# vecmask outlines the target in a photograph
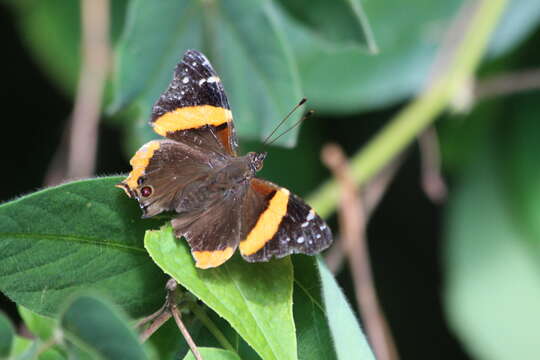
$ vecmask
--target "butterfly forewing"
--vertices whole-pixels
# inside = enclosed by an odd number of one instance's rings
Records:
[[[205,139],[212,136],[218,139],[223,151],[229,155],[236,156],[237,142],[230,107],[220,79],[205,56],[195,50],[188,50],[185,54],[182,61],[176,67],[172,81],[167,89],[154,105],[152,113],[151,124],[156,132],[161,135],[194,146],[207,146]]]

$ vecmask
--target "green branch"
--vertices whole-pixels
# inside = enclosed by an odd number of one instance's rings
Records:
[[[445,73],[441,75],[435,83],[405,108],[371,140],[368,144],[352,157],[351,162],[352,175],[358,185],[363,185],[375,175],[408,145],[429,125],[443,112],[455,95],[473,75],[480,61],[492,33],[503,11],[507,0],[481,0],[477,5],[476,12],[472,17],[468,27]],[[316,209],[322,217],[328,217],[336,208],[339,192],[338,184],[333,179],[325,183],[308,198],[308,202]]]

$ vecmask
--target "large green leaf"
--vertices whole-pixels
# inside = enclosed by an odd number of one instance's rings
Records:
[[[15,332],[12,324],[8,317],[2,312],[0,312],[0,358],[4,358],[8,357],[11,351],[13,344]]]
[[[234,113],[238,134],[242,137],[263,138],[302,97],[297,67],[286,35],[283,31],[282,14],[270,0],[248,0],[229,2],[200,2],[195,0],[151,2],[137,0],[132,2],[128,15],[126,30],[118,48],[116,62],[114,101],[110,109],[116,111],[128,105],[136,105],[140,112],[138,120],[132,123],[130,143],[141,144],[153,136],[146,124],[153,103],[171,80],[174,68],[186,49],[193,48],[206,52],[222,78]],[[277,142],[292,145],[297,135],[292,131]],[[289,124],[298,119],[298,114],[289,119]]]
[[[453,191],[447,218],[445,282],[446,286],[446,308],[451,326],[474,356],[479,359],[535,359],[538,355],[538,334],[540,330],[540,272],[538,254],[532,245],[523,239],[525,234],[513,219],[515,213],[509,208],[498,162],[502,157],[492,149],[484,147],[468,168],[458,187]]]
[[[202,358],[206,360],[240,360],[239,356],[233,352],[221,349],[215,348],[199,348],[200,353]],[[190,351],[184,358],[184,360],[194,360],[195,358],[193,354]]]
[[[381,0],[363,2],[364,8],[368,16],[380,50],[378,56],[368,56],[357,48],[335,44],[331,47],[325,42],[315,37],[303,27],[291,21],[287,21],[285,30],[288,34],[296,56],[305,93],[315,109],[329,113],[344,114],[386,106],[402,100],[416,93],[424,86],[439,45],[448,26],[464,1],[460,0],[436,1],[414,0],[404,1]],[[499,56],[512,49],[535,29],[540,19],[540,2],[527,0],[512,0],[509,4],[490,44],[491,55]]]
[[[140,211],[135,201],[128,199],[122,191],[113,186],[121,180],[120,176],[79,181],[43,190],[4,204],[0,206],[0,290],[16,302],[39,314],[50,316],[57,313],[59,304],[75,291],[82,289],[93,289],[105,294],[132,314],[139,315],[153,311],[164,300],[164,277],[143,249],[143,238],[145,229],[159,227],[159,220],[140,220]]]
[[[101,359],[147,359],[146,355],[136,336],[130,328],[125,318],[109,304],[93,296],[85,295],[74,299],[62,315],[60,320],[61,326],[67,338],[81,348]]]
[[[158,97],[160,92],[164,90],[171,79],[175,65],[181,57],[185,49],[202,47],[202,16],[199,2],[187,0],[168,0],[157,2],[150,2],[142,0],[132,0],[128,8],[126,26],[116,49],[115,66],[113,77],[114,93],[110,110],[114,112],[133,102],[138,98],[142,98],[143,105],[149,107]],[[150,108],[141,110],[149,115]]]
[[[285,9],[303,25],[313,31],[317,35],[331,43],[342,43],[339,45],[360,45],[364,48],[372,52],[377,52],[377,47],[365,13],[360,0],[311,1],[307,0],[281,0],[280,2]]]
[[[320,257],[317,257],[317,263],[321,279],[322,295],[325,306],[327,317],[337,353],[339,359],[346,359],[350,358],[350,354],[355,354],[355,359],[364,359],[375,360],[374,356],[351,308],[333,276]]]
[[[152,258],[160,268],[230,323],[231,325],[257,352],[263,359],[297,359],[297,348],[292,310],[293,270],[289,259],[283,259],[265,263],[249,264],[237,256],[217,268],[204,270],[196,269],[189,249],[185,241],[175,237],[170,226],[166,226],[159,231],[148,231],[145,240],[145,246]]]

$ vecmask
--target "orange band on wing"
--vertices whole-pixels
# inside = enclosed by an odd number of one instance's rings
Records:
[[[130,189],[134,189],[138,186],[137,181],[144,173],[145,170],[148,165],[150,160],[153,156],[155,151],[160,147],[160,141],[150,141],[141,147],[131,159],[130,163],[132,166],[132,170],[126,180],[123,182],[128,185]]]
[[[277,191],[271,199],[266,210],[261,214],[255,226],[249,233],[246,239],[240,242],[240,250],[243,255],[252,255],[261,249],[276,233],[283,218],[287,212],[287,208],[290,192],[286,189],[282,188]]]
[[[222,250],[206,251],[193,251],[192,254],[196,261],[196,267],[203,269],[211,268],[216,267],[222,264],[230,258],[234,252],[234,250],[232,247],[228,247]]]
[[[199,106],[192,106],[179,108],[164,114],[155,120],[152,124],[155,132],[163,136],[176,131],[199,128],[208,125],[218,126],[232,120],[232,115],[230,110],[225,108],[208,105],[201,105]]]

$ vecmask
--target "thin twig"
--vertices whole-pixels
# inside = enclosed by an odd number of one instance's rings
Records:
[[[373,213],[382,199],[389,185],[403,162],[404,154],[403,156],[399,156],[387,166],[368,183],[363,189],[361,199],[365,214],[365,225],[366,227]],[[325,253],[325,262],[330,270],[335,274],[339,273],[343,266],[345,258],[344,250],[338,238],[337,237],[330,249]]]
[[[171,313],[168,309],[164,311],[150,324],[150,326],[141,333],[139,337],[141,343],[144,342],[160,328],[165,322],[171,318]]]
[[[138,328],[148,323],[149,322],[153,321],[158,317],[164,312],[167,310],[167,301],[162,307],[152,314],[145,317],[139,320],[133,327]]]
[[[479,81],[474,90],[474,96],[476,100],[481,100],[492,97],[511,94],[531,90],[536,90],[540,89],[540,69],[530,69],[495,75]]]
[[[202,358],[199,352],[197,347],[189,333],[183,322],[182,322],[180,313],[176,304],[172,304],[171,309],[171,311],[176,323],[179,328],[195,358],[198,360],[202,360]]]
[[[109,62],[109,0],[82,0],[81,5],[82,39],[82,65],[72,119],[72,125],[70,131],[70,137],[68,161],[68,178],[90,177],[94,172],[97,143],[97,130],[105,81]]]
[[[425,193],[431,201],[437,204],[441,203],[446,199],[447,193],[447,189],[446,184],[441,173],[441,165],[439,145],[436,131],[434,127],[430,126],[419,136],[418,141],[421,159],[421,177],[422,187]]]
[[[373,347],[377,360],[395,360],[399,358],[388,326],[379,304],[372,277],[371,268],[365,234],[365,215],[354,180],[350,173],[346,158],[341,149],[336,145],[328,145],[323,149],[322,156],[323,160],[340,184],[341,192],[339,210],[340,233],[342,238],[342,245],[345,249],[348,256],[359,310],[363,318],[367,333]]]

